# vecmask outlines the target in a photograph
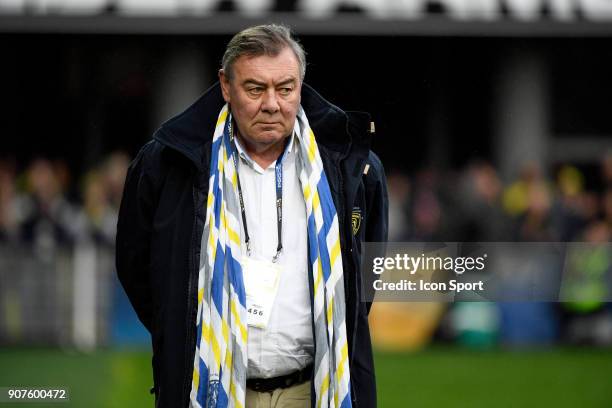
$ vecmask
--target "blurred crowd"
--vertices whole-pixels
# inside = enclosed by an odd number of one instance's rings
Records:
[[[8,159],[0,160],[0,243],[23,243],[30,246],[39,254],[50,251],[59,246],[70,246],[76,242],[90,241],[99,245],[113,248],[114,244],[117,216],[129,160],[128,156],[121,152],[113,152],[99,164],[92,167],[80,179],[74,179],[65,161],[42,158],[35,159],[19,173],[16,161]]]
[[[129,160],[125,153],[114,152],[75,178],[65,161],[38,157],[25,166],[13,159],[0,160],[0,344],[72,345],[84,349],[108,343],[115,323],[112,319],[114,311],[129,315],[130,308],[116,308],[123,296],[114,277],[114,243],[118,211]]]
[[[486,161],[474,161],[460,171],[442,173],[434,169],[425,169],[410,177],[401,172],[391,171],[387,174],[390,199],[390,241],[440,242],[585,242],[596,244],[608,244],[612,236],[612,151],[603,154],[596,168],[582,168],[569,164],[560,164],[549,174],[536,163],[525,163],[515,179],[504,182],[494,166]],[[471,302],[448,304],[430,303],[408,304],[377,304],[371,317],[375,341],[382,346],[405,348],[419,347],[434,339],[457,342],[479,347],[488,347],[495,344],[516,345],[554,344],[558,343],[612,346],[612,307],[604,300],[610,298],[609,278],[612,273],[612,254],[607,245],[601,251],[594,250],[574,265],[585,280],[580,282],[580,290],[589,290],[591,300],[570,302]]]
[[[523,241],[575,241],[608,242],[612,233],[612,151],[603,156],[599,166],[597,180],[587,180],[579,168],[568,164],[560,165],[551,178],[535,163],[526,164],[515,179],[504,184],[493,164],[483,161],[475,161],[458,171],[442,172],[432,169],[423,169],[411,177],[400,171],[392,170],[387,174],[390,202],[389,241],[436,241],[457,242],[473,241],[496,242]],[[14,160],[0,160],[0,242],[24,242],[42,249],[56,245],[69,244],[86,239],[104,245],[113,245],[117,214],[129,159],[125,153],[115,151],[77,180],[73,178],[66,163],[60,160],[35,159],[20,172]]]
[[[411,175],[395,170],[388,170],[390,241],[447,242],[576,241],[608,244],[612,234],[612,151],[603,155],[596,168],[585,169],[569,164],[559,164],[551,173],[534,163],[526,164],[513,180],[503,181],[495,167],[486,161],[473,161],[460,170],[442,172],[436,169],[424,169]],[[12,265],[5,256],[0,265],[4,271],[0,276],[13,280],[12,285],[4,288],[4,303],[0,302],[0,341],[8,332],[20,333],[26,313],[14,311],[33,303],[27,300],[34,289],[40,286],[44,299],[51,299],[45,287],[56,285],[61,272],[47,273],[49,282],[43,282],[39,263],[28,276],[36,279],[18,283],[14,270],[26,271],[24,256],[10,248],[24,248],[36,258],[56,262],[56,250],[86,243],[102,249],[112,261],[116,223],[125,178],[130,159],[124,152],[113,152],[78,178],[71,173],[65,161],[37,158],[25,166],[10,159],[0,160],[0,250],[15,254]],[[589,302],[498,304],[479,302],[448,304],[375,304],[371,318],[374,340],[379,345],[400,343],[402,347],[427,343],[436,338],[443,341],[455,341],[485,346],[498,343],[529,344],[560,342],[612,345],[612,311],[608,302]],[[585,271],[612,270],[612,254],[606,253],[585,260]],[[111,300],[98,302],[98,308],[113,303],[118,315],[130,313],[130,306],[117,293]],[[108,261],[103,279],[111,277],[112,262]],[[37,317],[42,309],[52,310],[48,305],[39,307],[29,315]],[[54,325],[53,330],[62,332],[68,323]],[[104,320],[109,314],[98,311],[98,318]],[[131,322],[121,327],[126,331],[136,323]],[[40,337],[35,326],[30,331]],[[26,297],[19,302],[19,292]],[[55,314],[66,314],[58,308]],[[26,337],[13,335],[17,339]]]
[[[476,241],[487,242],[542,241],[567,242],[574,241],[605,242],[610,241],[612,230],[612,151],[603,155],[596,171],[597,177],[587,179],[578,167],[568,164],[561,164],[552,176],[547,176],[537,163],[528,163],[523,166],[515,179],[504,183],[493,165],[484,161],[474,161],[458,172],[442,173],[433,169],[425,169],[410,177],[401,172],[392,171],[387,175],[390,199],[390,241],[433,241],[457,242]]]

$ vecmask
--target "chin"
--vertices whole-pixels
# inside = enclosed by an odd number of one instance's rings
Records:
[[[271,132],[263,132],[258,135],[257,139],[262,143],[269,143],[271,144],[283,139],[284,137],[282,134],[277,131],[273,131]]]

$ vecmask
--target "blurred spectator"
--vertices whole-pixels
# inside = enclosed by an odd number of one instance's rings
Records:
[[[580,239],[593,245],[588,246],[578,245],[569,252],[567,265],[564,278],[563,297],[570,300],[562,304],[565,310],[565,336],[568,343],[577,344],[612,345],[612,314],[605,301],[610,297],[610,292],[612,273],[612,253],[610,253],[608,245],[596,245],[609,243],[612,237],[612,230],[604,221],[595,221],[586,228]],[[587,300],[573,300],[575,299],[589,299]]]
[[[606,152],[601,161],[601,187],[600,191],[604,191],[608,190],[612,188],[612,149],[611,151]]]
[[[604,220],[607,224],[609,228],[612,228],[612,186],[604,194],[602,198],[602,211]]]
[[[76,223],[78,230],[79,239],[85,242],[94,243],[110,247],[114,247],[115,234],[117,219],[117,209],[112,207],[103,177],[96,171],[91,171],[86,175],[83,185],[83,206],[79,211],[76,219]]]
[[[502,210],[500,203],[502,188],[501,182],[495,169],[491,164],[484,162],[472,162],[462,176],[459,185],[458,202],[462,216],[460,228],[462,232],[461,241],[486,241],[491,242],[508,240],[509,232],[509,220]]]
[[[389,226],[388,239],[392,242],[400,242],[408,239],[409,221],[410,182],[407,176],[398,171],[391,171],[387,177],[387,181],[389,197]]]
[[[584,178],[581,172],[577,168],[567,165],[563,165],[560,170],[557,179],[557,186],[559,195],[554,206],[553,213],[555,228],[561,242],[573,241],[589,223],[593,221],[598,217],[599,209],[599,199],[595,193],[584,191]]]
[[[538,164],[534,163],[527,163],[521,169],[519,178],[508,186],[503,193],[503,205],[506,212],[512,216],[519,216],[525,213],[529,206],[529,201],[530,191],[534,189],[538,189],[543,182],[541,171]]]
[[[27,243],[32,245],[37,254],[46,257],[52,255],[57,246],[73,243],[76,233],[74,222],[75,211],[72,205],[65,199],[62,182],[67,180],[67,171],[65,165],[54,168],[50,161],[43,159],[37,159],[29,167],[26,173],[27,194],[22,198],[22,211],[21,238]]]
[[[0,242],[7,241],[11,241],[16,239],[18,234],[18,225],[17,204],[15,184],[15,170],[13,161],[6,160],[0,162]]]
[[[128,156],[121,152],[114,152],[106,159],[98,169],[91,170],[84,178],[82,189],[83,206],[77,218],[78,232],[80,239],[93,242],[110,248],[114,247],[118,212],[125,178],[129,162]]]
[[[130,160],[129,156],[124,152],[117,151],[110,154],[108,158],[103,163],[101,171],[109,204],[114,208],[118,210],[121,200],[126,175]]]
[[[523,167],[520,178],[509,186],[504,193],[504,202],[506,210],[517,219],[515,238],[520,241],[556,241],[558,237],[554,227],[551,212],[553,196],[548,184],[544,178],[540,167],[534,163],[529,163]]]
[[[410,240],[428,242],[434,242],[443,240],[441,218],[442,220],[442,212],[441,203],[438,194],[439,183],[436,172],[430,169],[421,171],[417,176],[415,184],[414,193],[412,198],[411,215],[412,219],[410,224],[411,226]]]

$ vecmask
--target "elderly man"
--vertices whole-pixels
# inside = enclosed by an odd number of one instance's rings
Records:
[[[119,217],[117,241],[117,270],[121,281],[139,317],[152,335],[154,388],[158,407],[311,407],[373,407],[376,403],[374,371],[367,317],[370,304],[362,301],[361,241],[385,241],[387,232],[387,194],[382,164],[369,148],[373,130],[368,114],[345,112],[328,102],[303,82],[306,65],[304,52],[285,26],[267,25],[249,28],[235,35],[226,48],[217,83],[184,112],[164,123],[138,154],[129,169]]]

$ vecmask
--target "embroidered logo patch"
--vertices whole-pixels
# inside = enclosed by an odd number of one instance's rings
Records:
[[[352,223],[352,231],[354,236],[356,236],[359,231],[361,224],[362,217],[361,213],[361,209],[357,207],[354,207],[352,211],[351,219]]]

